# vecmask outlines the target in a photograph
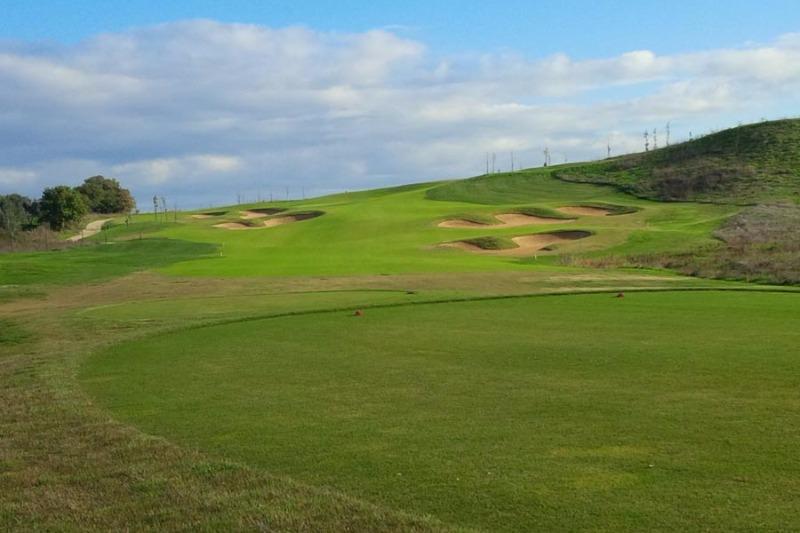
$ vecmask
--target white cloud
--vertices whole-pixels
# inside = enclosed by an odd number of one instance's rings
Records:
[[[10,168],[0,168],[0,186],[2,186],[11,188],[21,184],[25,184],[36,179],[36,173],[28,170],[22,170]]]
[[[149,185],[158,185],[170,182],[191,186],[196,185],[198,181],[203,179],[224,178],[224,175],[238,170],[242,168],[242,162],[238,157],[232,156],[207,154],[177,158],[162,158],[118,164],[111,167],[111,173],[121,179]]]
[[[302,27],[278,29],[197,19],[99,36],[72,47],[0,46],[0,186],[33,194],[45,184],[77,181],[93,173],[112,174],[131,186],[140,198],[167,193],[189,204],[209,200],[230,201],[236,192],[294,189],[325,191],[473,174],[481,170],[485,151],[516,151],[524,165],[538,164],[544,145],[572,160],[603,155],[609,137],[616,152],[640,146],[639,131],[672,121],[675,137],[792,108],[800,87],[800,34],[785,35],[768,44],[664,56],[642,49],[607,58],[576,60],[563,54],[533,59],[513,54],[441,57],[421,43],[382,29],[353,34],[325,33]]]

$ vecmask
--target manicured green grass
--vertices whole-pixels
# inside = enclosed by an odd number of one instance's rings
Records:
[[[118,418],[173,441],[318,486],[330,486],[362,498],[417,514],[428,513],[451,524],[494,530],[720,530],[791,530],[799,528],[800,465],[796,459],[800,324],[800,302],[794,294],[702,292],[668,292],[524,298],[368,309],[360,318],[347,311],[287,316],[185,330],[129,342],[99,352],[82,368],[81,379],[92,395]]]
[[[565,214],[555,210],[536,206],[521,206],[523,207],[512,208],[511,212],[547,218],[551,218],[568,220],[572,220],[578,217]]]
[[[494,213],[521,212],[546,216],[565,205],[592,204],[623,206],[638,209],[635,213],[609,217],[581,217],[576,220],[565,218],[563,225],[492,228],[492,236],[502,240],[534,232],[570,229],[592,231],[593,237],[561,245],[558,253],[572,254],[622,253],[628,246],[635,251],[663,251],[686,250],[712,242],[711,232],[738,209],[732,207],[695,204],[663,204],[635,199],[601,186],[565,183],[538,170],[444,184],[427,184],[338,195],[303,201],[245,205],[219,209],[227,213],[224,219],[236,219],[240,210],[274,207],[285,208],[287,212],[324,211],[324,215],[310,220],[247,231],[231,231],[213,227],[220,219],[194,219],[186,213],[175,223],[166,224],[150,235],[220,245],[222,256],[211,261],[204,259],[185,261],[162,268],[163,272],[177,275],[238,277],[255,276],[357,275],[525,270],[532,268],[530,262],[523,258],[473,254],[459,250],[436,248],[439,243],[486,236],[482,228],[439,228],[437,223],[465,212],[474,220],[490,220]],[[491,194],[490,206],[474,202],[477,196],[496,186],[500,192]],[[135,236],[139,218],[125,231]]]
[[[474,254],[460,250],[436,247],[439,243],[486,237],[483,228],[439,228],[437,223],[463,212],[469,221],[495,221],[493,214],[515,212],[563,218],[564,224],[491,228],[491,237],[499,242],[509,242],[512,237],[543,231],[568,229],[592,231],[592,237],[560,245],[551,255],[587,256],[687,252],[714,242],[711,234],[725,219],[738,211],[737,207],[695,204],[666,204],[641,200],[598,185],[565,183],[538,169],[445,183],[431,183],[337,195],[301,201],[254,204],[218,208],[219,217],[198,220],[187,213],[157,218],[148,214],[134,216],[127,226],[117,219],[112,227],[91,238],[94,243],[159,238],[218,247],[214,260],[207,260],[207,250],[194,256],[182,254],[179,260],[149,262],[147,253],[136,254],[125,268],[110,268],[107,261],[93,261],[95,252],[72,251],[65,255],[0,256],[0,283],[30,283],[29,279],[93,279],[95,269],[105,274],[110,270],[122,273],[154,267],[167,274],[216,277],[403,274],[414,273],[477,272],[528,270],[536,265],[526,258]],[[263,219],[241,220],[241,210],[284,209],[279,215],[324,212],[323,216],[269,228],[258,227]],[[619,216],[570,218],[556,209],[569,205],[610,206]],[[254,225],[250,231],[234,231],[213,227],[224,220]],[[26,275],[38,265],[47,265],[42,274]],[[75,262],[87,273],[75,278]],[[542,257],[542,264],[554,264],[559,260]],[[14,263],[29,263],[31,269],[21,268]]]
[[[69,284],[100,280],[150,268],[164,267],[173,263],[201,257],[212,257],[218,249],[216,245],[209,243],[199,243],[170,239],[158,238],[117,242],[106,244],[89,244],[68,249],[48,252],[4,254],[0,259],[0,285],[59,284]]]
[[[609,187],[583,184],[565,183],[552,179],[550,169],[537,168],[510,173],[501,173],[481,176],[449,182],[430,189],[426,192],[426,197],[433,200],[453,202],[464,202],[491,205],[569,201],[569,202],[602,201],[607,198],[632,199],[614,191]]]

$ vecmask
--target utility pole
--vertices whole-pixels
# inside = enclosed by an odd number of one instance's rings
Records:
[[[511,163],[511,172],[514,172],[515,168],[514,161],[514,153],[512,150],[510,155]]]
[[[610,158],[611,150],[610,143],[610,139],[611,138],[607,139],[607,158]]]
[[[667,122],[666,127],[666,146],[669,146],[670,144],[670,122]]]
[[[644,133],[645,151],[648,152],[649,150],[649,133],[646,129]]]
[[[492,153],[492,173],[495,173],[496,165],[496,154],[494,153]]]
[[[653,148],[655,151],[658,147],[657,138],[657,130],[655,127],[653,130]]]
[[[486,175],[490,174],[489,173],[489,154],[487,151],[486,156]]]
[[[546,146],[543,152],[544,154],[544,167],[547,167],[550,163],[550,154],[549,147]]]

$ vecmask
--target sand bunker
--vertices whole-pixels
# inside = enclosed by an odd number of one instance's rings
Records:
[[[492,224],[486,224],[463,219],[456,219],[446,220],[438,224],[438,227],[447,228],[503,228],[530,225],[559,224],[571,222],[574,219],[563,219],[537,216],[518,213],[503,213],[494,216],[500,223]]]
[[[263,226],[266,227],[272,227],[295,222],[302,220],[294,216],[283,216],[279,217],[276,217],[266,221],[264,221]]]
[[[240,212],[242,219],[251,219],[264,218],[285,211],[285,209],[279,208],[261,208],[259,209],[246,210]]]
[[[250,219],[263,218],[269,216],[268,214],[251,211],[241,211],[240,214],[242,219]]]
[[[199,214],[194,214],[196,215],[191,215],[191,218],[196,219],[204,219],[213,218],[214,216],[215,215]]]
[[[316,218],[324,214],[322,211],[313,211],[311,212],[301,213],[282,215],[276,216],[264,222],[264,227],[271,227],[289,223],[298,222],[311,219]]]
[[[527,225],[558,224],[573,222],[573,219],[563,219],[548,217],[544,217],[518,213],[509,213],[505,214],[499,214],[495,217],[502,222],[502,227],[511,227]]]
[[[533,255],[537,252],[541,251],[551,245],[563,242],[576,240],[588,237],[592,234],[587,231],[566,231],[519,236],[511,239],[518,247],[515,248],[496,250],[485,249],[469,242],[458,241],[439,244],[440,247],[449,248],[454,248],[475,253],[490,255],[511,256],[526,256]]]
[[[285,224],[302,221],[318,217],[325,213],[321,211],[308,212],[275,216],[260,223],[254,223],[248,224],[240,222],[227,222],[213,225],[213,227],[231,230],[253,230],[273,227]]]
[[[567,214],[579,216],[607,216],[611,214],[609,210],[597,207],[583,206],[565,206],[558,208],[558,211]]]
[[[216,224],[213,227],[231,230],[250,230],[259,229],[264,226],[250,226],[242,223],[232,222]]]

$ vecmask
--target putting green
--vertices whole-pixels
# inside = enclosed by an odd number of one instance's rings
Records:
[[[173,332],[120,345],[90,357],[80,372],[85,388],[117,417],[153,434],[311,484],[334,487],[353,496],[414,513],[429,514],[455,525],[496,530],[681,530],[794,529],[800,528],[800,463],[797,459],[800,370],[800,299],[794,294],[715,292],[642,293],[537,297],[367,309],[360,318],[343,311],[276,317]]]

